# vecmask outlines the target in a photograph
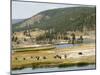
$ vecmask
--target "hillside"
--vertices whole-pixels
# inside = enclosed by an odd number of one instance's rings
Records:
[[[94,7],[71,7],[69,8],[63,8],[48,10],[41,12],[23,21],[12,26],[13,31],[22,31],[26,29],[27,29],[31,28],[29,29],[39,28],[44,30],[44,29],[48,30],[46,29],[52,29],[52,27],[55,31],[59,32],[70,31],[83,31],[84,29],[87,30],[95,30],[96,20],[96,8]]]
[[[14,24],[24,21],[24,19],[12,19],[12,24]]]

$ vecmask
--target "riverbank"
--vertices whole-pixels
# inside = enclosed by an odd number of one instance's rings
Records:
[[[29,67],[39,68],[46,67],[60,67],[64,65],[67,66],[75,65],[82,64],[80,65],[84,64],[85,65],[90,64],[94,64],[96,63],[95,58],[95,45],[93,44],[88,45],[90,44],[82,44],[84,45],[76,46],[74,48],[74,46],[70,48],[58,49],[48,50],[36,51],[20,52],[16,52],[12,54],[12,67],[13,71],[15,69],[21,69]]]
[[[33,51],[37,51],[46,50],[50,50],[55,48],[55,46],[51,45],[46,45],[48,46],[44,46],[34,47],[28,47],[16,48],[13,49],[14,52],[20,52]]]
[[[28,73],[38,73],[51,72],[62,72],[67,71],[65,72],[70,71],[84,70],[91,70],[89,69],[94,70],[96,69],[96,65],[94,64],[88,64],[90,65],[78,66],[74,66],[66,67],[58,68],[60,67],[55,67],[41,68],[34,68],[36,69],[30,68],[26,68],[19,70],[12,70],[12,72],[10,73],[15,74],[22,74],[25,73],[23,74]]]
[[[53,67],[59,67],[60,68],[65,67],[78,66],[86,66],[91,64],[95,64],[95,56],[87,56],[89,57],[85,57],[77,58],[78,59],[74,58],[65,60],[57,61],[59,60],[54,61],[50,61],[40,62],[29,62],[25,63],[25,62],[19,64],[13,65],[12,66],[12,70],[15,70],[22,69],[30,67],[34,69],[37,68],[46,68],[50,67],[48,68]]]

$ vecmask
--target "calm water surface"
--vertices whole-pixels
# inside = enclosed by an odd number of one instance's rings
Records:
[[[30,68],[26,68],[21,70],[12,70],[12,74],[26,73],[32,73],[43,72],[47,72],[60,71],[67,71],[78,70],[82,70],[95,69],[95,64],[91,64],[93,65],[89,65],[80,67],[75,66],[71,67],[61,68],[56,67],[52,68],[38,68],[34,69]]]

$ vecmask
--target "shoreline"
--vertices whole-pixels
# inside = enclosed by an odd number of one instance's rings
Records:
[[[59,68],[64,67],[77,66],[83,66],[91,64],[96,64],[95,60],[95,56],[87,56],[85,57],[79,58],[75,59],[77,58],[71,59],[63,60],[59,62],[49,62],[51,61],[45,62],[37,62],[33,63],[35,62],[31,63],[27,63],[16,65],[12,65],[12,70],[16,70],[26,68],[32,67],[33,68],[46,68],[50,67],[48,68],[53,67],[61,67]],[[88,60],[87,61],[87,59],[88,59]]]
[[[18,70],[12,70],[12,74],[17,74],[30,73],[37,73],[40,72],[38,73],[42,72],[40,73],[49,72],[56,72],[60,71],[58,72],[69,71],[73,71],[77,70],[75,71],[80,70],[91,70],[89,69],[94,70],[96,69],[96,64],[90,64],[88,65],[80,66],[76,66],[62,67],[54,67],[40,68],[29,68],[31,67],[27,68],[26,68]]]
[[[44,67],[55,67],[59,66],[57,67],[61,66],[60,67],[64,65],[67,66],[76,65],[80,64],[83,65],[81,64],[85,65],[88,64],[86,65],[90,64],[94,64],[96,63],[95,59],[96,61],[95,52],[95,46],[93,45],[83,45],[79,47],[68,48],[64,49],[60,50],[62,49],[56,50],[50,50],[36,51],[20,52],[15,52],[12,56],[12,62],[11,66],[12,65],[11,69],[13,70],[14,69],[20,69],[29,67],[33,67],[32,66],[36,68],[41,67],[39,68]],[[57,56],[56,58],[54,57]]]

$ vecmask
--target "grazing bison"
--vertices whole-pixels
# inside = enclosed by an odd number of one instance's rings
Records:
[[[33,56],[29,57],[32,58],[33,58]]]
[[[39,60],[41,58],[38,56],[36,56],[36,59]]]
[[[16,60],[18,60],[17,56],[15,59]]]
[[[26,60],[26,58],[23,58],[23,60]]]
[[[64,57],[67,58],[67,55],[65,53]]]
[[[44,55],[43,58],[43,59],[47,59]]]
[[[81,52],[77,53],[80,55],[83,55],[83,53]]]
[[[56,55],[55,57],[54,55],[54,58],[58,58],[61,59],[61,56],[60,55]]]

